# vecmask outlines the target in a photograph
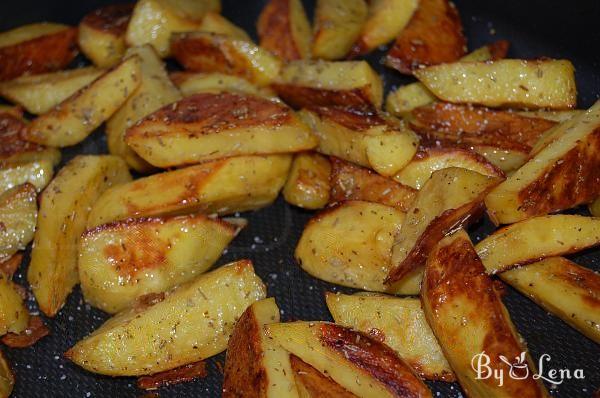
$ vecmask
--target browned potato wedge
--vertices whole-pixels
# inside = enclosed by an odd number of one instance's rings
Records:
[[[511,106],[533,108],[567,109],[575,107],[577,93],[574,76],[574,68],[570,61],[564,60],[537,60],[531,61],[514,59],[489,62],[461,62],[438,65],[414,71],[415,76],[437,97],[447,102],[462,103],[470,103],[493,107],[504,106]]]
[[[418,375],[425,379],[431,380],[456,381],[453,372],[445,358],[437,341],[425,319],[419,298],[400,298],[378,294],[357,294],[353,295],[337,294],[326,292],[326,298],[327,306],[337,324],[357,330],[370,336],[386,344],[391,348],[413,368]]]
[[[476,245],[477,252],[490,275],[518,266],[535,262],[547,257],[558,256],[575,252],[600,244],[600,218],[588,217],[573,215],[554,215],[548,216],[534,217],[499,229]]]
[[[167,105],[144,118],[127,130],[125,142],[144,159],[155,166],[164,168],[198,163],[226,157],[250,155],[264,155],[295,152],[312,149],[317,145],[317,141],[308,128],[288,106],[261,97],[232,93],[223,93],[217,94],[206,93],[192,95],[172,104]]]
[[[272,86],[283,100],[295,108],[326,106],[358,107],[372,109],[380,109],[383,99],[383,85],[380,77],[366,61],[329,62],[320,60],[318,61],[299,61],[291,62],[282,69],[280,77]]]
[[[270,156],[246,156],[223,159],[181,169],[162,173],[139,179],[107,191],[96,203],[91,211],[88,222],[88,228],[119,220],[135,217],[161,216],[185,214],[200,212],[207,214],[217,213],[222,215],[257,209],[268,205],[275,200],[287,177],[291,162],[291,155],[272,155]]]
[[[397,182],[389,178],[384,177],[370,170],[331,156],[331,164],[332,168],[331,177],[331,202],[340,202],[348,200],[359,200],[378,203],[388,206],[395,207],[404,212],[408,210],[414,200],[416,193],[415,189]]]
[[[291,204],[302,208],[311,209],[319,209],[325,207],[329,201],[330,193],[330,182],[331,166],[329,160],[323,156],[316,153],[301,153],[296,155],[292,163],[289,176],[283,189],[283,195],[286,201]]]
[[[18,290],[16,285],[9,279],[11,278],[0,271],[0,336],[10,333],[18,334],[22,332],[27,328],[29,321],[29,313]]]
[[[214,33],[228,36],[232,38],[251,42],[252,40],[245,31],[228,20],[217,12],[209,11],[203,18],[199,28],[200,31]]]
[[[600,100],[585,113],[556,127],[557,138],[547,145],[518,170],[490,193],[486,199],[486,205],[491,219],[497,224],[513,223],[530,217],[554,212],[589,203],[600,195]]]
[[[311,46],[311,28],[303,6],[301,0],[269,0],[261,13],[257,22],[257,30],[261,47],[269,51],[283,60],[288,61],[310,58]]]
[[[600,197],[594,201],[590,206],[589,209],[592,215],[598,217],[600,217]]]
[[[22,184],[29,183],[33,185],[38,192],[47,186],[50,182],[54,173],[52,160],[46,159],[41,159],[39,160],[24,162],[8,162],[5,164],[0,164],[0,192],[3,192],[11,188]]]
[[[283,397],[298,398],[298,393],[290,362],[289,354],[267,337],[263,328],[267,324],[278,323],[280,319],[280,314],[274,298],[270,298],[253,303],[248,307],[237,322],[229,340],[225,365],[222,398],[240,397],[277,398]]]
[[[36,23],[19,27],[12,30],[0,33],[0,81],[13,79],[24,74],[35,74],[49,72],[63,69],[74,59],[78,52],[76,43],[77,35],[77,29],[66,25],[51,23]]]
[[[321,398],[325,397],[348,398],[358,398],[356,395],[351,393],[338,384],[329,377],[320,372],[313,367],[294,355],[289,355],[292,369],[294,373],[294,377],[300,398]]]
[[[8,397],[11,395],[15,382],[15,378],[13,373],[3,353],[0,350],[0,396],[4,397]]]
[[[24,250],[34,237],[34,234],[38,211],[36,202],[37,194],[35,187],[27,183],[22,185],[19,185],[4,192],[0,193],[0,262],[6,261],[20,250]]]
[[[80,237],[85,228],[90,209],[102,192],[112,186],[129,181],[131,177],[124,162],[120,158],[112,156],[82,156],[76,157],[64,166],[40,196],[40,209],[32,252],[27,277],[40,308],[47,316],[54,317],[63,305],[73,286],[79,282],[77,267],[77,254]]]
[[[138,57],[130,57],[114,68],[102,75],[90,84],[64,101],[51,111],[40,116],[32,121],[25,132],[25,138],[36,143],[57,147],[71,146],[81,142],[116,111],[117,111],[140,84],[140,61]]]
[[[345,108],[330,108],[320,107],[310,110],[303,110],[300,115],[310,127],[319,140],[318,151],[324,154],[331,155],[370,168],[385,176],[393,176],[411,161],[417,150],[419,141],[417,135],[396,119],[386,115]]]
[[[259,96],[274,100],[278,100],[274,91],[267,87],[259,87],[251,83],[247,80],[241,77],[219,73],[174,72],[169,75],[173,82],[180,90],[183,96],[185,97],[200,93],[211,93],[216,94],[224,92],[231,92]]]
[[[420,0],[416,11],[407,26],[400,33],[386,57],[386,65],[406,74],[412,74],[414,70],[427,66],[456,61],[466,53],[466,42],[459,13],[454,4],[447,0]]]
[[[314,29],[312,53],[315,58],[330,60],[334,60],[344,58],[358,38],[367,19],[368,13],[368,7],[365,0],[317,0],[314,18]]]
[[[559,123],[563,123],[564,122],[572,119],[576,116],[578,116],[585,112],[585,110],[577,109],[573,109],[571,110],[565,110],[551,111],[545,110],[523,111],[517,111],[518,114],[522,115],[527,117],[540,118]]]
[[[203,32],[174,34],[172,41],[172,50],[174,58],[188,70],[196,72],[212,73],[216,72],[243,77],[260,86],[266,86],[278,78],[281,67],[281,61],[266,50],[248,41],[234,39],[225,35]]]
[[[431,177],[417,194],[412,206],[407,210],[407,217],[395,239],[392,254],[392,268],[386,281],[388,283],[399,281],[416,273],[422,273],[422,268],[430,252],[437,242],[450,232],[466,225],[477,219],[483,211],[483,201],[487,193],[502,180],[498,178],[486,176],[470,170],[459,168],[449,168],[432,173]]]
[[[476,253],[466,232],[460,230],[439,242],[429,256],[424,275],[421,297],[426,318],[467,396],[480,398],[501,397],[550,397],[541,380],[533,377],[536,371],[531,359],[521,338],[513,325],[509,315]],[[505,377],[502,386],[495,377],[478,379],[473,363],[477,363],[477,357],[493,371],[502,370],[507,376],[510,369],[519,377]],[[514,368],[503,361],[516,361]],[[489,362],[483,359],[482,353],[486,354]]]
[[[265,325],[267,335],[277,344],[324,374],[329,376],[343,388],[360,397],[431,397],[431,392],[412,370],[392,349],[362,333],[329,322],[291,322]]]
[[[91,372],[113,376],[135,376],[153,374],[205,359],[225,350],[236,321],[248,306],[266,297],[266,288],[254,271],[252,264],[249,260],[241,260],[200,276],[192,281],[166,293],[163,300],[146,306],[135,306],[116,315],[87,337],[80,341],[65,354],[73,362]]]
[[[96,307],[110,313],[115,313],[128,307],[138,298],[147,294],[163,292],[204,272],[216,262],[224,250],[245,223],[244,219],[235,219],[241,222],[240,227],[222,220],[209,218],[203,215],[196,215],[162,218],[150,218],[134,219],[102,225],[85,232],[79,242],[79,254],[78,265],[81,288],[86,301]]]
[[[126,50],[125,36],[131,17],[134,5],[132,4],[111,4],[97,9],[86,15],[79,24],[79,31],[78,40],[79,46],[84,54],[98,67],[112,67],[120,62]]]

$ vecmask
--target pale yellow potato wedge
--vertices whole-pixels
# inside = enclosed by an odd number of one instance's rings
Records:
[[[72,289],[79,281],[77,266],[77,255],[80,237],[86,226],[88,215],[93,204],[107,188],[132,180],[126,165],[120,158],[107,155],[103,156],[83,155],[74,158],[62,168],[41,195],[39,214],[30,263],[27,274],[28,280],[40,308],[47,316],[55,316],[65,302]]]
[[[76,93],[61,103],[49,112],[39,116],[30,123],[24,137],[33,142],[56,147],[72,146],[82,141],[113,114],[117,111],[140,84],[140,61],[138,57],[130,57],[117,66],[110,70]]]
[[[574,75],[574,68],[570,61],[564,60],[542,60],[530,61],[514,59],[489,62],[461,62],[437,65],[414,71],[415,76],[437,97],[447,102],[479,104],[492,107],[507,106],[534,108],[567,109],[575,107],[577,93]]]
[[[115,221],[135,217],[176,215],[200,212],[207,214],[217,213],[222,215],[257,209],[268,205],[274,201],[285,182],[291,163],[291,155],[274,155],[270,156],[250,156],[229,158],[205,163],[199,165],[153,175],[116,187],[104,193],[92,208],[88,222],[88,228]]]
[[[53,165],[52,161],[48,159],[42,159],[38,161],[24,162],[8,162],[4,164],[0,164],[0,192],[3,192],[13,187],[26,183],[32,184],[36,189],[39,192],[49,184],[54,174]]]
[[[266,297],[266,288],[254,271],[252,264],[249,260],[241,260],[200,276],[192,281],[166,293],[163,300],[149,306],[137,305],[116,315],[87,337],[80,341],[65,354],[72,361],[90,372],[113,376],[137,376],[157,373],[211,357],[225,350],[236,322],[248,306]]]
[[[337,324],[357,330],[379,340],[395,350],[400,357],[409,364],[420,377],[429,380],[455,381],[455,377],[451,368],[444,356],[438,343],[426,321],[419,298],[401,298],[379,294],[356,294],[352,295],[338,294],[327,292],[325,297],[328,308]]]
[[[590,203],[589,209],[592,215],[598,217],[600,217],[600,198],[597,198],[591,205]]]
[[[472,148],[474,152],[479,154],[485,158],[490,163],[498,168],[507,175],[510,175],[528,161],[528,154],[520,150],[504,149],[491,146],[477,146]]]
[[[0,95],[8,100],[21,106],[26,109],[29,113],[36,114],[42,114],[50,111],[56,106],[93,81],[106,71],[92,67],[85,67],[78,69],[68,70],[44,74],[22,76],[12,80],[0,83]]]
[[[36,200],[37,194],[35,187],[27,183],[25,184],[16,186],[0,194],[0,263],[7,260],[20,250],[24,250],[34,237],[36,223],[38,212]]]
[[[200,25],[199,30],[206,32],[214,33],[228,36],[235,39],[243,40],[248,42],[252,42],[252,40],[248,34],[241,28],[237,26],[217,12],[209,11],[204,17]]]
[[[330,182],[331,166],[329,160],[323,156],[316,153],[300,153],[294,157],[289,175],[283,190],[283,195],[286,201],[291,204],[302,208],[311,209],[319,209],[325,207],[329,201],[330,193]]]
[[[0,350],[0,396],[7,398],[11,395],[15,382],[15,378],[10,366],[3,353]]]
[[[314,57],[327,60],[343,59],[349,52],[361,33],[363,26],[367,19],[368,13],[368,6],[365,0],[317,0],[314,18],[314,27],[312,53]]]
[[[0,272],[0,336],[4,335],[7,333],[13,333],[17,334],[22,332],[27,328],[29,321],[29,313],[24,303],[23,299],[17,290],[17,286],[10,280],[10,277]]]
[[[275,93],[270,88],[264,87],[258,87],[247,80],[241,77],[219,73],[203,73],[181,72],[174,72],[170,74],[170,78],[179,89],[184,97],[200,93],[211,93],[215,94],[223,92],[234,92],[264,97],[273,100],[278,100]]]
[[[299,396],[290,362],[289,354],[266,336],[263,326],[280,322],[280,313],[274,298],[268,298],[257,302],[249,306],[237,322],[228,343],[224,372],[223,391],[222,398],[230,398],[244,396],[250,396],[258,398],[298,398]]]

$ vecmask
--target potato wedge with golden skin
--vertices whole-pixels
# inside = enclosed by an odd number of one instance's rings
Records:
[[[459,62],[432,66],[414,71],[415,76],[437,97],[447,102],[477,104],[492,107],[505,107],[509,106],[524,107],[531,109],[543,108],[556,109],[567,109],[575,107],[577,93],[574,76],[574,68],[570,61],[564,60],[532,60],[509,59],[490,62]]]
[[[329,160],[325,157],[317,153],[308,152],[298,154],[294,157],[288,178],[282,192],[285,199],[288,203],[302,208],[311,209],[319,209],[325,207],[329,201],[330,195],[330,185],[331,165]]]
[[[265,325],[266,333],[274,342],[332,379],[341,386],[355,395],[362,397],[431,397],[431,392],[412,370],[392,349],[362,333],[329,322],[291,322]]]
[[[82,155],[74,158],[64,166],[40,196],[40,209],[28,273],[27,277],[40,308],[47,316],[52,317],[60,310],[75,284],[79,282],[77,267],[77,254],[80,236],[84,232],[91,207],[105,190],[111,187],[132,180],[126,165],[120,158],[108,155],[102,156]]]
[[[194,164],[231,156],[263,155],[298,152],[314,148],[317,144],[317,140],[305,124],[286,105],[255,96],[233,93],[223,93],[217,94],[203,93],[193,95],[163,107],[142,119],[126,131],[125,142],[143,158],[151,164],[163,168]]]
[[[119,63],[125,53],[126,48],[125,37],[126,31],[131,18],[134,6],[133,4],[112,4],[97,9],[86,15],[80,22],[79,27],[78,43],[81,50],[96,66],[104,68],[111,67]]]
[[[157,373],[211,357],[225,350],[236,321],[248,306],[266,297],[266,288],[254,271],[252,264],[249,260],[242,260],[222,267],[203,275],[165,294],[164,300],[142,308],[135,306],[116,315],[65,353],[66,357],[90,372],[113,376],[137,376]]]
[[[446,237],[438,243],[429,256],[425,270],[421,295],[425,316],[467,396],[484,398],[495,397],[549,397],[549,395],[540,379],[535,380],[533,376],[536,372],[530,357],[511,320],[509,315],[476,253],[466,232],[460,230],[452,235]],[[517,378],[505,377],[503,385],[499,386],[497,378],[479,379],[472,365],[475,358],[483,352],[489,357],[489,367],[493,370],[503,370],[506,375],[510,369],[517,374]],[[500,359],[517,360],[519,366],[510,367]]]
[[[22,297],[19,293],[15,284],[11,281],[9,276],[1,272],[0,273],[0,336],[10,333],[18,334],[22,332],[27,328],[29,321],[29,313],[25,305]]]
[[[535,263],[501,273],[499,277],[504,281],[538,304],[547,311],[559,317],[567,323],[594,341],[600,344],[600,331],[598,327],[600,323],[600,276],[591,270],[580,266],[562,257],[551,257]]]
[[[225,92],[231,92],[258,96],[270,99],[275,101],[279,101],[274,91],[267,87],[258,87],[247,80],[241,77],[219,73],[204,73],[182,72],[172,72],[169,75],[174,84],[179,88],[183,96],[185,97],[200,93],[211,93],[215,94]]]
[[[281,61],[276,57],[266,50],[250,42],[233,38],[223,35],[205,32],[192,32],[190,33],[182,33],[173,35],[171,44],[173,55],[178,62],[187,70],[195,72],[212,73],[223,73],[243,77],[260,86],[265,86],[270,84],[278,78],[281,67]]]
[[[332,169],[331,176],[331,189],[330,202],[340,202],[350,200],[359,200],[378,203],[388,206],[395,207],[404,212],[408,210],[414,200],[416,193],[415,189],[397,182],[390,178],[384,177],[370,170],[345,161],[335,157],[330,157]]]
[[[330,397],[343,398],[359,398],[353,394],[338,384],[329,377],[319,371],[296,356],[291,353],[290,361],[300,398],[326,398]]]
[[[237,39],[252,42],[252,40],[248,34],[241,28],[237,26],[218,13],[209,10],[203,18],[199,28],[200,31],[214,33],[228,36]]]
[[[407,217],[395,238],[392,254],[392,265],[386,283],[394,283],[416,272],[421,272],[427,258],[435,244],[447,234],[460,228],[478,219],[483,212],[483,201],[487,193],[502,180],[497,178],[486,176],[470,170],[459,168],[448,168],[443,170],[434,172],[431,177],[417,194],[412,206],[407,210]]]
[[[36,23],[19,27],[12,30],[0,33],[0,81],[9,80],[25,74],[33,74],[44,73],[63,69],[74,59],[78,52],[77,47],[77,28],[61,24],[47,23]]]
[[[38,212],[37,205],[37,193],[35,187],[28,183],[19,185],[0,193],[0,262],[6,261],[20,250],[24,250],[33,238],[35,229]]]
[[[455,381],[455,376],[444,356],[438,343],[426,321],[419,298],[401,298],[379,294],[356,294],[352,295],[338,294],[327,292],[325,297],[328,308],[337,324],[357,330],[368,335],[392,348],[422,378],[429,380]]]
[[[12,392],[15,382],[15,378],[10,366],[5,357],[3,353],[0,350],[0,396],[5,397],[9,397]]]
[[[61,103],[51,111],[39,116],[30,123],[25,133],[25,138],[35,143],[58,147],[72,146],[82,141],[123,105],[128,98],[140,84],[140,61],[138,57],[130,57],[119,64]]]
[[[22,184],[29,183],[33,185],[38,192],[44,189],[50,182],[54,174],[53,165],[52,161],[48,159],[41,159],[41,160],[26,162],[8,162],[4,164],[0,163],[0,192],[3,192],[11,188]]]
[[[249,306],[237,322],[228,343],[224,372],[223,391],[222,398],[241,397],[272,398],[286,397],[293,398],[299,397],[288,353],[268,338],[263,329],[264,325],[280,322],[280,313],[273,297],[256,302]]]
[[[257,31],[259,38],[261,47],[269,51],[280,58],[285,61],[290,61],[302,59],[306,59],[311,57],[311,46],[312,34],[310,25],[303,6],[301,0],[269,0],[261,12],[257,22]]]
[[[270,156],[246,156],[223,159],[185,168],[152,175],[114,188],[103,194],[91,210],[88,222],[88,228],[123,219],[156,216],[178,215],[199,212],[210,214],[218,213],[222,215],[257,209],[268,205],[275,200],[287,177],[291,162],[291,155],[272,155]]]

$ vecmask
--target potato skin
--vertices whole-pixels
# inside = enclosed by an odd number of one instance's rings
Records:
[[[359,398],[313,367],[305,362],[295,355],[290,354],[290,360],[297,386],[301,392],[299,397],[304,398],[340,397],[338,398]]]
[[[299,153],[295,157],[292,163],[291,170],[283,190],[283,195],[286,201],[291,204],[302,208],[311,209],[317,209],[325,207],[329,201],[330,197],[330,183],[331,165],[329,160],[325,157],[316,153]]]

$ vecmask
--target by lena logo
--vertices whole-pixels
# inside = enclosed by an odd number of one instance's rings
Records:
[[[477,354],[472,358],[471,365],[476,374],[476,379],[480,380],[495,379],[500,387],[504,385],[506,376],[514,380],[522,380],[530,377],[530,369],[528,365],[525,352],[523,352],[511,361],[503,355],[499,355],[498,360],[507,365],[501,368],[496,361],[495,366],[491,365],[491,359],[489,355],[484,352]],[[583,369],[576,369],[573,371],[569,369],[556,369],[548,366],[552,356],[544,354],[539,358],[537,374],[532,372],[531,376],[534,380],[541,379],[555,385],[561,385],[565,380],[574,379],[585,379]],[[508,368],[508,374],[506,374],[506,367]]]

